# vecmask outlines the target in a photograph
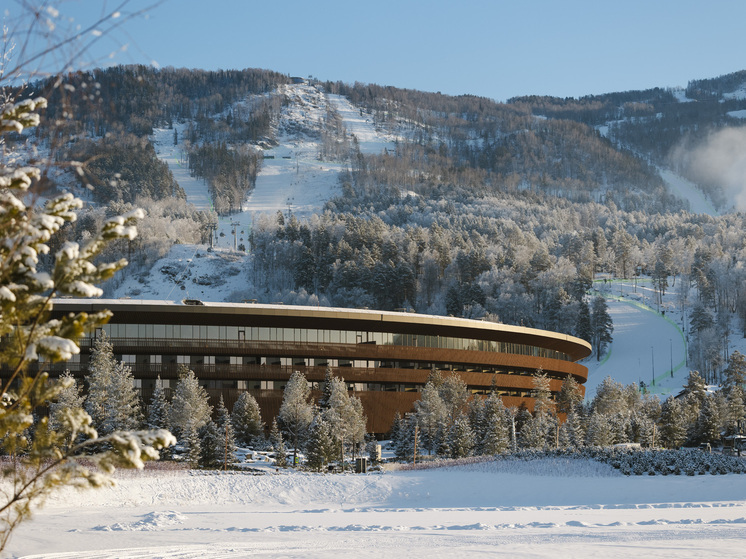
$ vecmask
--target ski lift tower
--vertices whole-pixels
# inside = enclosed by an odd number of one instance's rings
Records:
[[[215,223],[211,224],[208,224],[207,227],[209,237],[210,249],[214,248],[214,243],[213,243],[215,235],[215,230],[216,232],[218,225]]]
[[[240,223],[236,221],[231,221],[231,226],[233,227],[234,245],[234,251],[237,251],[237,238],[238,240],[237,233],[237,229],[240,225]]]

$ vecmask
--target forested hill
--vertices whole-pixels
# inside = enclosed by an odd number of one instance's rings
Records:
[[[158,277],[169,279],[180,297],[189,286],[207,300],[256,300],[394,309],[473,317],[564,331],[589,340],[603,352],[606,331],[601,304],[595,310],[588,295],[595,277],[652,277],[660,298],[674,282],[681,295],[675,304],[681,312],[697,311],[694,366],[709,372],[723,364],[722,340],[746,328],[746,225],[743,213],[727,212],[721,217],[690,213],[688,201],[670,190],[661,178],[660,167],[668,167],[698,183],[723,210],[735,199],[728,183],[698,164],[716,149],[719,133],[738,134],[746,103],[743,73],[692,82],[686,90],[633,91],[573,99],[527,97],[500,103],[474,96],[451,96],[375,85],[301,80],[264,70],[212,72],[127,66],[71,75],[61,84],[38,83],[29,94],[44,92],[51,98],[45,122],[30,141],[54,160],[85,162],[72,173],[46,173],[43,189],[91,187],[90,207],[68,231],[69,238],[81,238],[105,217],[137,205],[148,209],[138,241],[118,247],[134,264],[108,288],[116,294],[137,297]],[[308,219],[286,211],[252,215],[251,222],[239,220],[250,192],[271,171],[268,157],[287,158],[289,182],[322,166],[335,167],[337,194]],[[155,263],[177,243],[199,258],[208,259],[207,244],[216,229],[237,219],[242,225],[239,250],[210,253],[216,271],[192,275],[182,264]],[[171,139],[192,179],[204,180],[214,211],[197,211],[152,145],[155,132]],[[385,139],[380,150],[371,150],[338,110],[342,98],[361,124]],[[300,161],[299,144],[314,148],[314,158]],[[228,276],[240,277],[239,286],[225,291]]]

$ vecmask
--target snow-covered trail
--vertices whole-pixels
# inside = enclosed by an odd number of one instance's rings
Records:
[[[605,358],[599,363],[594,356],[583,363],[589,368],[589,377],[586,385],[586,398],[593,398],[599,384],[608,376],[625,385],[644,382],[648,390],[664,398],[671,393],[676,394],[687,380],[689,370],[686,366],[686,344],[682,332],[680,315],[669,309],[664,316],[650,306],[653,295],[650,285],[640,281],[636,286],[631,282],[615,282],[607,286],[606,296],[609,312],[614,324],[613,341]]]
[[[208,193],[207,184],[203,179],[191,176],[189,171],[186,157],[181,140],[184,136],[186,125],[175,124],[173,129],[154,129],[154,133],[151,139],[159,159],[167,164],[175,179],[187,195],[187,200],[193,204],[200,210],[207,210],[211,208],[212,204]],[[174,135],[176,131],[178,144],[174,145]]]

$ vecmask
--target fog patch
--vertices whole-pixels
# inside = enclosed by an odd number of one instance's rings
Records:
[[[702,186],[716,203],[725,201],[717,199],[720,192],[739,211],[746,210],[746,127],[727,128],[711,133],[699,146],[679,146],[673,154],[673,158],[688,177]]]

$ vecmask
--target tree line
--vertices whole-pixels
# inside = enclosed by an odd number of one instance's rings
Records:
[[[559,395],[551,396],[548,377],[540,369],[533,377],[534,408],[507,408],[495,392],[484,398],[471,396],[464,382],[457,375],[432,372],[412,413],[397,417],[391,433],[391,440],[396,458],[409,461],[424,457],[464,458],[469,456],[490,455],[528,450],[579,449],[587,446],[600,447],[631,443],[646,447],[676,448],[706,444],[719,445],[728,436],[742,433],[746,419],[746,405],[744,387],[746,380],[746,357],[735,351],[726,372],[723,386],[715,392],[709,390],[698,372],[692,371],[681,395],[668,397],[663,402],[633,384],[624,386],[608,377],[601,383],[594,399],[584,402],[577,382],[570,376],[564,380]]]

